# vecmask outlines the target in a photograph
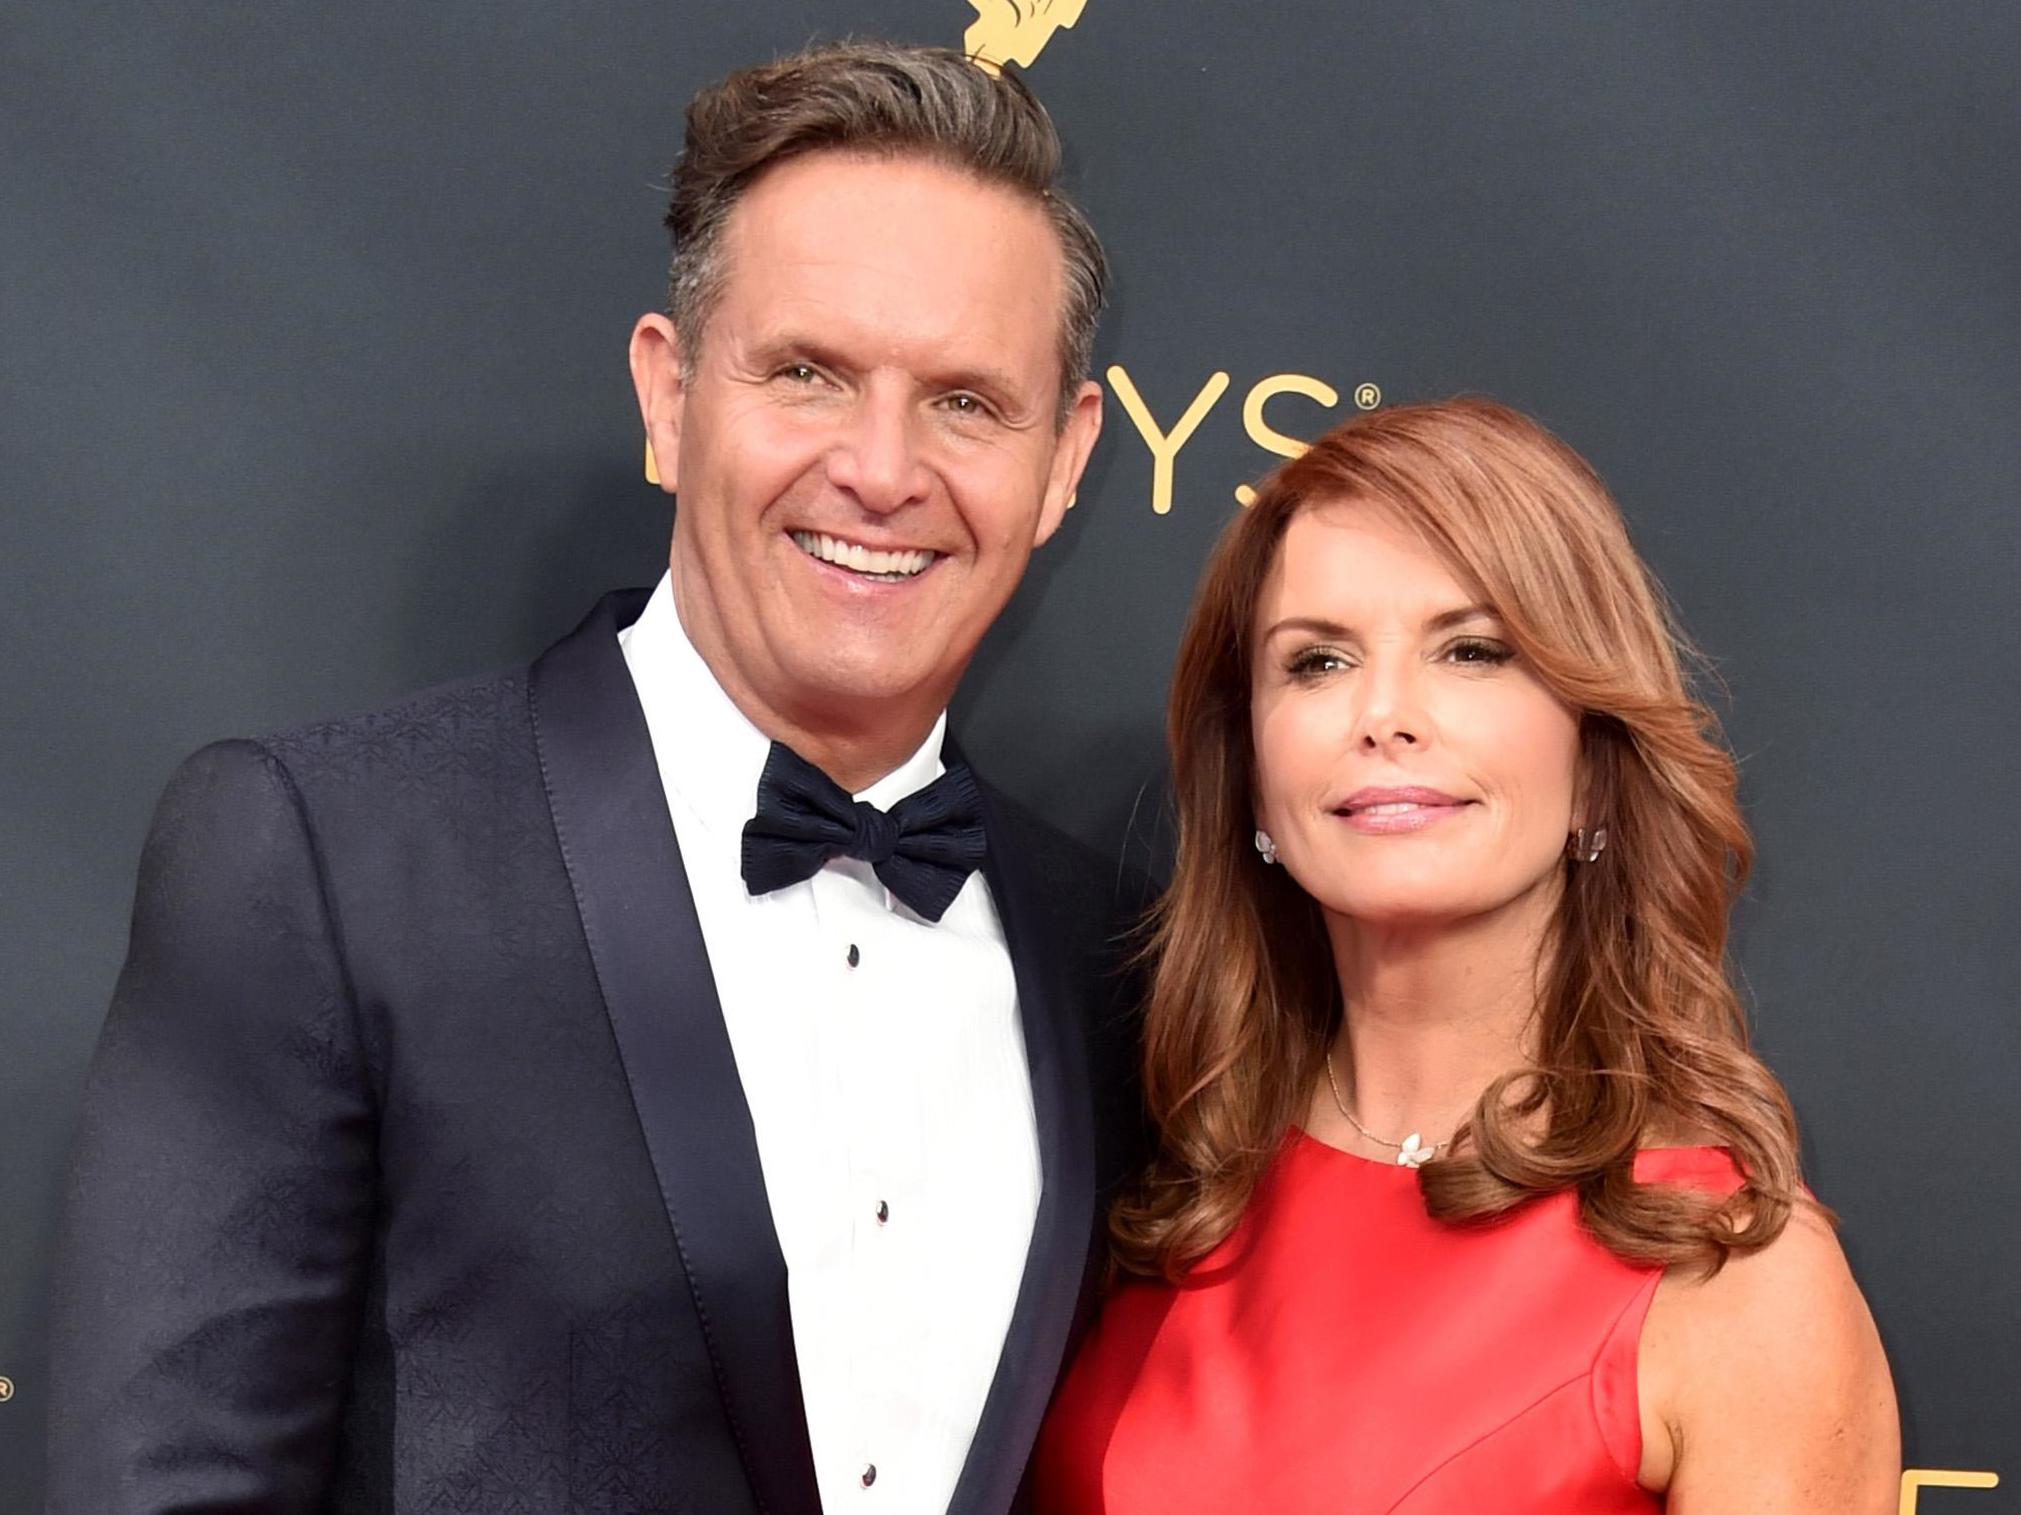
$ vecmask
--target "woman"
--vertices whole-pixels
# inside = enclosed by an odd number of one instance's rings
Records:
[[[1685,684],[1662,602],[1602,484],[1572,450],[1506,407],[1466,400],[1377,412],[1345,423],[1271,478],[1216,550],[1185,633],[1168,720],[1180,826],[1176,873],[1156,918],[1144,1070],[1162,1155],[1111,1217],[1116,1258],[1127,1273],[1059,1391],[1038,1453],[1038,1508],[1048,1515],[1183,1515],[1189,1511],[1428,1515],[1893,1511],[1899,1450],[1892,1389],[1877,1336],[1823,1211],[1800,1188],[1794,1118],[1776,1078],[1754,1057],[1723,959],[1729,910],[1751,858],[1730,759]]]

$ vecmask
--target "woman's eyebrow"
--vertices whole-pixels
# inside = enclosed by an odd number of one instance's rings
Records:
[[[1325,637],[1343,637],[1349,635],[1349,628],[1339,623],[1321,618],[1299,616],[1286,618],[1275,623],[1265,631],[1264,639],[1268,640],[1284,632],[1298,632]]]
[[[1431,617],[1425,623],[1426,631],[1440,631],[1476,619],[1497,620],[1496,612],[1488,605],[1477,603],[1441,612]]]
[[[1325,637],[1347,637],[1353,634],[1351,627],[1323,617],[1295,616],[1280,620],[1268,628],[1263,636],[1265,640],[1286,632],[1297,632]],[[1425,632],[1437,632],[1476,619],[1494,620],[1498,618],[1492,607],[1477,603],[1450,609],[1434,614],[1423,623]]]

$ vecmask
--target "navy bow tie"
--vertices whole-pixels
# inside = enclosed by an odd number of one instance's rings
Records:
[[[956,761],[935,781],[896,803],[888,812],[853,798],[824,773],[782,743],[773,742],[759,783],[756,812],[742,833],[742,876],[751,895],[763,894],[809,878],[831,857],[846,856],[869,862],[882,885],[923,919],[937,923],[986,855],[981,796],[968,766]]]

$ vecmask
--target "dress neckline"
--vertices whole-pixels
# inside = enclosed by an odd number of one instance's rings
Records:
[[[1637,1154],[1638,1177],[1649,1178],[1642,1170],[1646,1168],[1668,1169],[1679,1163],[1692,1170],[1710,1158],[1729,1164],[1732,1156],[1726,1147],[1712,1144],[1674,1146],[1654,1146],[1639,1148]],[[1307,1146],[1322,1154],[1378,1170],[1392,1170],[1401,1175],[1414,1175],[1418,1169],[1391,1160],[1374,1158],[1350,1151],[1316,1137],[1300,1123],[1293,1122],[1286,1144]]]

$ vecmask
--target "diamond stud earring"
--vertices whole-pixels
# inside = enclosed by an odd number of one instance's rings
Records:
[[[1575,862],[1590,863],[1597,861],[1606,848],[1608,835],[1605,827],[1589,828],[1582,826],[1574,831],[1568,839],[1567,853]]]
[[[1266,865],[1274,865],[1279,861],[1275,843],[1266,831],[1259,828],[1254,835],[1254,847]]]

